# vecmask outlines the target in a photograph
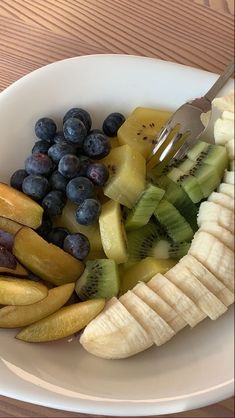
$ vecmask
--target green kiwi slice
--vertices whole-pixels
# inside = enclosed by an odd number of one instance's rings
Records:
[[[154,216],[156,217],[159,222],[166,230],[171,239],[176,243],[184,241],[189,241],[193,238],[194,232],[190,225],[180,213],[175,206],[163,198],[159,203],[154,212]]]
[[[82,275],[77,281],[75,286],[75,290],[78,296],[81,300],[85,300],[97,298],[110,298],[118,295],[120,285],[119,274],[117,265],[114,260],[108,259],[100,259],[98,260],[90,260],[86,262],[86,267]]]
[[[147,224],[151,217],[159,202],[162,198],[165,192],[164,190],[152,184],[148,184],[136,203],[134,207],[128,215],[125,224],[126,230],[136,229],[143,226]]]
[[[196,145],[189,151],[187,155],[189,159],[198,163],[202,163],[213,167],[217,173],[220,178],[223,176],[225,170],[228,166],[228,157],[226,149],[224,146],[209,144],[203,141],[198,141]]]

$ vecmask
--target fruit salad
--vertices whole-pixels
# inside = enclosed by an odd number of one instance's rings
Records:
[[[184,327],[193,327],[206,318],[215,320],[223,314],[234,301],[234,91],[228,95],[215,99],[213,104],[222,112],[214,125],[215,144],[210,144],[202,137],[188,153],[185,158],[173,166],[163,165],[156,159],[150,170],[147,161],[156,142],[157,134],[171,115],[168,111],[138,107],[127,117],[117,112],[107,115],[101,127],[93,128],[91,116],[87,110],[73,107],[64,116],[61,131],[52,119],[46,115],[35,122],[36,141],[23,166],[11,175],[10,185],[0,183],[0,328],[21,328],[15,338],[25,342],[41,342],[58,340],[83,330],[79,341],[87,351],[97,356],[108,359],[125,358],[138,353],[155,344],[159,346],[167,342]]]

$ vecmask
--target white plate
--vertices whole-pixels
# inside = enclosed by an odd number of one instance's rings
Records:
[[[214,322],[208,319],[192,330],[186,329],[161,348],[152,348],[145,352],[130,359],[117,361],[107,361],[96,358],[85,352],[76,340],[31,345],[14,340],[15,331],[0,330],[0,393],[6,396],[54,408],[87,413],[126,416],[155,415],[177,412],[199,407],[225,399],[233,394],[233,312],[231,307],[222,318]],[[127,113],[137,105],[174,109],[187,99],[199,96],[205,92],[215,79],[216,75],[176,64],[141,57],[109,55],[74,58],[56,63],[40,69],[23,78],[0,94],[0,180],[7,181],[14,170],[23,166],[24,159],[30,152],[35,137],[33,131],[34,122],[40,117],[48,115],[56,119],[61,118],[67,109],[76,105],[87,108],[91,112],[96,128],[108,112],[116,111]]]

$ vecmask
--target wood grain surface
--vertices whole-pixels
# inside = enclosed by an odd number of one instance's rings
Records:
[[[176,62],[219,73],[233,57],[234,49],[234,0],[228,0],[0,0],[0,91],[27,73],[53,61],[84,54],[120,53],[131,54],[153,57]],[[17,401],[0,396],[0,417],[23,417],[27,418],[36,417],[74,417],[81,418],[87,415],[54,410]],[[225,418],[234,416],[234,397],[221,403],[197,410],[184,413],[169,415],[169,417],[178,417]]]

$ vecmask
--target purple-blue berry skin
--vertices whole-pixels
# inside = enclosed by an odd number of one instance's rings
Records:
[[[11,187],[12,187],[18,190],[22,191],[22,187],[23,181],[28,175],[28,173],[23,169],[19,169],[13,173],[11,177],[10,182]]]
[[[27,176],[24,180],[22,186],[22,192],[29,196],[35,200],[39,200],[43,199],[46,194],[47,194],[49,189],[49,185],[48,181],[45,177],[37,175],[32,175],[32,174]]]
[[[66,237],[69,233],[65,228],[58,227],[56,228],[52,228],[47,237],[48,242],[49,242],[61,248],[63,248],[64,241]]]
[[[32,149],[32,154],[37,153],[47,154],[49,149],[51,145],[50,142],[49,142],[45,140],[40,140],[38,141],[37,141]]]
[[[63,129],[64,135],[66,140],[77,147],[82,148],[83,144],[84,141],[87,135],[87,131],[85,126],[81,120],[76,118],[68,118],[64,124]]]
[[[53,168],[53,164],[52,161],[49,156],[46,155],[41,153],[35,153],[28,157],[25,162],[25,170],[26,170],[28,174],[41,175],[47,175],[51,173]]]
[[[90,180],[85,177],[76,177],[69,181],[67,185],[66,190],[67,198],[71,200],[73,202],[77,204],[81,204],[85,199],[90,198],[94,196],[94,185]]]
[[[81,155],[79,156],[78,157],[80,162],[80,166],[78,175],[81,176],[87,177],[87,170],[91,163],[92,163],[90,159],[86,156]]]
[[[63,245],[64,250],[70,254],[74,257],[82,261],[83,260],[88,256],[90,249],[90,244],[88,238],[84,235],[80,233],[77,233],[73,234],[67,235],[64,241],[64,247]]]
[[[106,183],[109,177],[109,171],[107,167],[104,164],[100,163],[94,163],[90,165],[87,170],[87,177],[91,180],[92,180],[95,185],[100,186],[104,186]]]
[[[96,159],[98,160],[103,158],[107,155],[108,155],[111,149],[111,146],[110,141],[105,135],[98,133],[92,133],[94,134],[89,134],[84,141],[83,148],[84,153],[89,157],[92,159]]]
[[[99,218],[101,211],[101,206],[100,202],[96,199],[86,199],[78,208],[76,211],[76,219],[79,224],[87,226],[91,225],[97,222]]]
[[[56,133],[57,128],[55,122],[50,118],[45,117],[38,120],[35,125],[35,133],[37,137],[43,140],[52,141]]]
[[[46,213],[52,218],[61,215],[64,207],[66,203],[66,199],[64,193],[60,191],[53,190],[48,193],[44,198],[41,203]]]
[[[66,193],[66,189],[69,179],[65,178],[59,171],[55,170],[51,175],[49,179],[49,184],[51,189],[54,190],[62,191],[62,192]]]
[[[64,177],[68,178],[72,178],[77,176],[79,172],[80,166],[80,161],[78,157],[74,155],[68,154],[64,156],[63,156],[59,162],[58,169],[59,173],[63,175]]]
[[[103,124],[102,128],[104,133],[108,136],[111,137],[113,137],[117,135],[118,130],[125,121],[125,116],[120,113],[116,112],[108,115],[104,121]]]
[[[65,115],[63,119],[63,124],[70,118],[76,118],[82,121],[86,128],[87,133],[90,131],[92,123],[91,117],[89,113],[84,109],[80,108],[71,108]]]
[[[49,148],[48,153],[49,157],[54,161],[54,163],[58,164],[60,160],[64,155],[71,154],[75,155],[76,154],[76,150],[74,146],[71,145],[66,142],[62,142],[60,143],[56,143]]]
[[[62,143],[66,141],[64,135],[62,131],[58,131],[55,136],[54,139],[54,143]]]
[[[47,237],[52,228],[52,221],[50,217],[44,212],[43,214],[42,223],[38,229],[36,231],[39,235],[45,239],[47,239]]]

